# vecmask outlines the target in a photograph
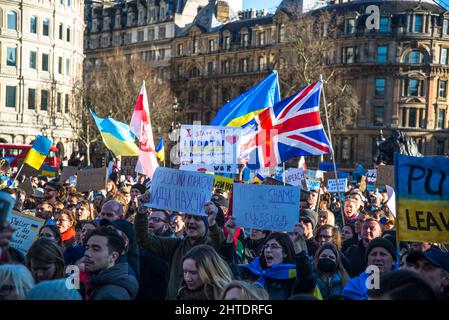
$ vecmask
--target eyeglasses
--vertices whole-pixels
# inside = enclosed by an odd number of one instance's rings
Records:
[[[277,250],[282,249],[282,247],[276,244],[268,244],[264,245],[263,249],[265,250],[269,248],[272,250]]]
[[[149,217],[148,220],[151,221],[155,222],[156,223],[161,222],[161,221],[165,223],[169,223],[168,222],[161,218],[157,217]]]

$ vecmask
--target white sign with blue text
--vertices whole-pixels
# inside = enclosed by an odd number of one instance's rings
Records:
[[[155,171],[151,185],[150,196],[150,202],[146,204],[147,207],[170,210],[205,216],[204,204],[210,200],[214,182],[214,175],[173,169],[162,167],[158,167]]]
[[[328,192],[332,193],[339,192],[345,192],[347,187],[347,180],[346,178],[344,179],[337,179],[339,180],[333,179],[329,179],[328,182],[328,187],[327,185]]]
[[[236,225],[245,228],[252,228],[261,230],[284,231],[292,231],[299,220],[300,187],[294,186],[259,185],[243,184],[234,184],[233,195],[233,217],[235,217]]]

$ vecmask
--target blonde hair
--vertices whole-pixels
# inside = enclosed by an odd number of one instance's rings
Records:
[[[268,300],[269,296],[266,290],[261,286],[257,283],[253,282],[234,280],[227,285],[224,289],[220,298],[222,300],[224,300],[228,291],[234,288],[238,288],[240,292],[240,300]]]
[[[96,216],[97,218],[97,213],[95,208],[93,204],[92,203],[85,200],[81,200],[81,201],[77,203],[77,208],[80,207],[82,207],[88,211],[89,213],[88,219],[85,220],[95,220]]]
[[[326,219],[325,218],[324,224],[330,225],[334,226],[335,224],[335,217],[333,213],[329,210],[320,210],[319,212],[319,216],[324,215]]]
[[[31,273],[24,265],[20,264],[4,264],[0,266],[0,287],[9,280],[11,281],[19,301],[20,300],[24,300],[28,292],[35,284],[34,279]]]
[[[227,264],[210,245],[198,245],[189,250],[183,258],[182,263],[187,259],[191,259],[195,261],[196,266],[198,270],[198,275],[203,283],[205,288],[209,286],[213,288],[214,297],[208,297],[215,300],[219,298],[222,292],[228,283],[232,281],[232,272]]]

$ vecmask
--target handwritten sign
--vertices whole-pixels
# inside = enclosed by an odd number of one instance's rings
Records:
[[[368,191],[374,191],[375,189],[375,185],[377,178],[377,169],[369,169],[366,174],[367,179],[366,180],[366,186]]]
[[[337,179],[339,180],[333,179],[329,179],[328,182],[327,186],[328,192],[332,193],[339,192],[345,192],[346,190],[347,184],[347,180],[346,178],[344,179]]]
[[[134,176],[136,175],[135,168],[137,163],[138,157],[136,156],[122,156],[121,159],[121,174],[125,175],[126,176]]]
[[[395,184],[394,183],[394,166],[392,165],[383,165],[378,167],[377,172],[375,187],[379,189],[379,191],[386,191],[386,185],[388,185],[394,188]]]
[[[307,190],[309,191],[313,190],[318,191],[320,189],[321,181],[318,179],[306,179]]]
[[[232,192],[234,180],[232,178],[228,178],[223,176],[215,175],[214,178],[214,186],[213,184],[214,189],[220,189],[225,190],[228,192]]]
[[[77,183],[76,187],[77,191],[84,192],[88,192],[92,190],[99,190],[106,189],[107,173],[107,167],[102,168],[86,169],[79,170],[77,174]]]
[[[305,178],[305,173],[303,169],[301,168],[290,168],[292,169],[288,169],[285,173],[285,182],[291,185],[296,186],[302,186],[302,182]]]
[[[145,205],[148,207],[178,211],[190,214],[202,215],[206,215],[204,211],[204,204],[211,199],[211,194],[214,182],[214,175],[179,170],[161,167],[157,167],[151,185],[150,202]]]
[[[33,242],[37,239],[38,233],[40,229],[43,225],[45,221],[42,219],[30,216],[14,211],[8,216],[8,221],[16,230],[13,234],[12,238],[10,243],[12,247],[19,251],[23,254],[26,255]]]
[[[239,138],[241,134],[241,128],[231,127],[191,125],[182,125],[181,128],[179,149],[180,155],[181,169],[185,170],[202,171],[207,171],[233,173],[238,173],[237,162],[237,149]]]
[[[75,176],[78,170],[78,167],[74,166],[67,166],[62,168],[61,176],[60,181],[64,182],[65,180],[70,178],[71,176]]]
[[[428,157],[413,157],[395,153],[395,157],[394,161],[395,165],[394,171],[396,184],[397,204],[398,234],[399,240],[405,241],[449,243],[449,158],[440,156]]]
[[[282,231],[292,231],[299,220],[300,187],[291,186],[253,185],[235,184],[233,194],[233,215],[236,220],[236,224],[241,227],[265,230]]]

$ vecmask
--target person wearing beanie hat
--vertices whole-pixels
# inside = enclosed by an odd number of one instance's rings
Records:
[[[68,279],[58,279],[56,280],[52,280],[44,281],[38,284],[31,289],[26,296],[26,300],[82,300],[80,293],[74,288],[68,288],[66,283]]]
[[[346,298],[353,300],[368,300],[368,289],[367,284],[376,283],[376,277],[391,271],[394,270],[396,257],[396,248],[390,240],[379,237],[370,241],[366,249],[365,260],[368,267],[365,271],[358,276],[350,280],[345,287],[343,293]]]
[[[169,299],[175,299],[179,289],[183,280],[182,259],[185,254],[193,247],[202,244],[207,244],[212,245],[217,252],[220,252],[221,246],[225,239],[222,231],[216,223],[216,219],[218,212],[218,207],[211,201],[205,203],[204,207],[206,216],[201,215],[185,214],[185,228],[186,234],[184,238],[161,237],[149,232],[148,227],[148,223],[147,208],[143,205],[149,201],[149,194],[139,197],[139,205],[134,224],[135,228],[136,242],[144,249],[164,259],[170,266],[170,275],[166,298]]]
[[[125,234],[128,242],[127,247],[127,251],[126,255],[121,256],[117,261],[117,263],[123,262],[127,262],[132,270],[130,274],[135,275],[138,280],[139,278],[139,248],[135,241],[134,229],[133,225],[129,222],[125,220],[120,219],[112,222],[111,225]]]
[[[132,191],[133,189],[138,191],[141,193],[137,195],[137,196],[145,193],[146,189],[145,186],[139,183],[135,184],[131,187],[131,194],[132,196]]]
[[[307,245],[308,252],[309,256],[314,256],[318,248],[317,244],[314,240],[314,231],[316,227],[318,219],[318,214],[316,211],[309,209],[301,209],[300,214],[299,224],[304,231],[304,238]]]

